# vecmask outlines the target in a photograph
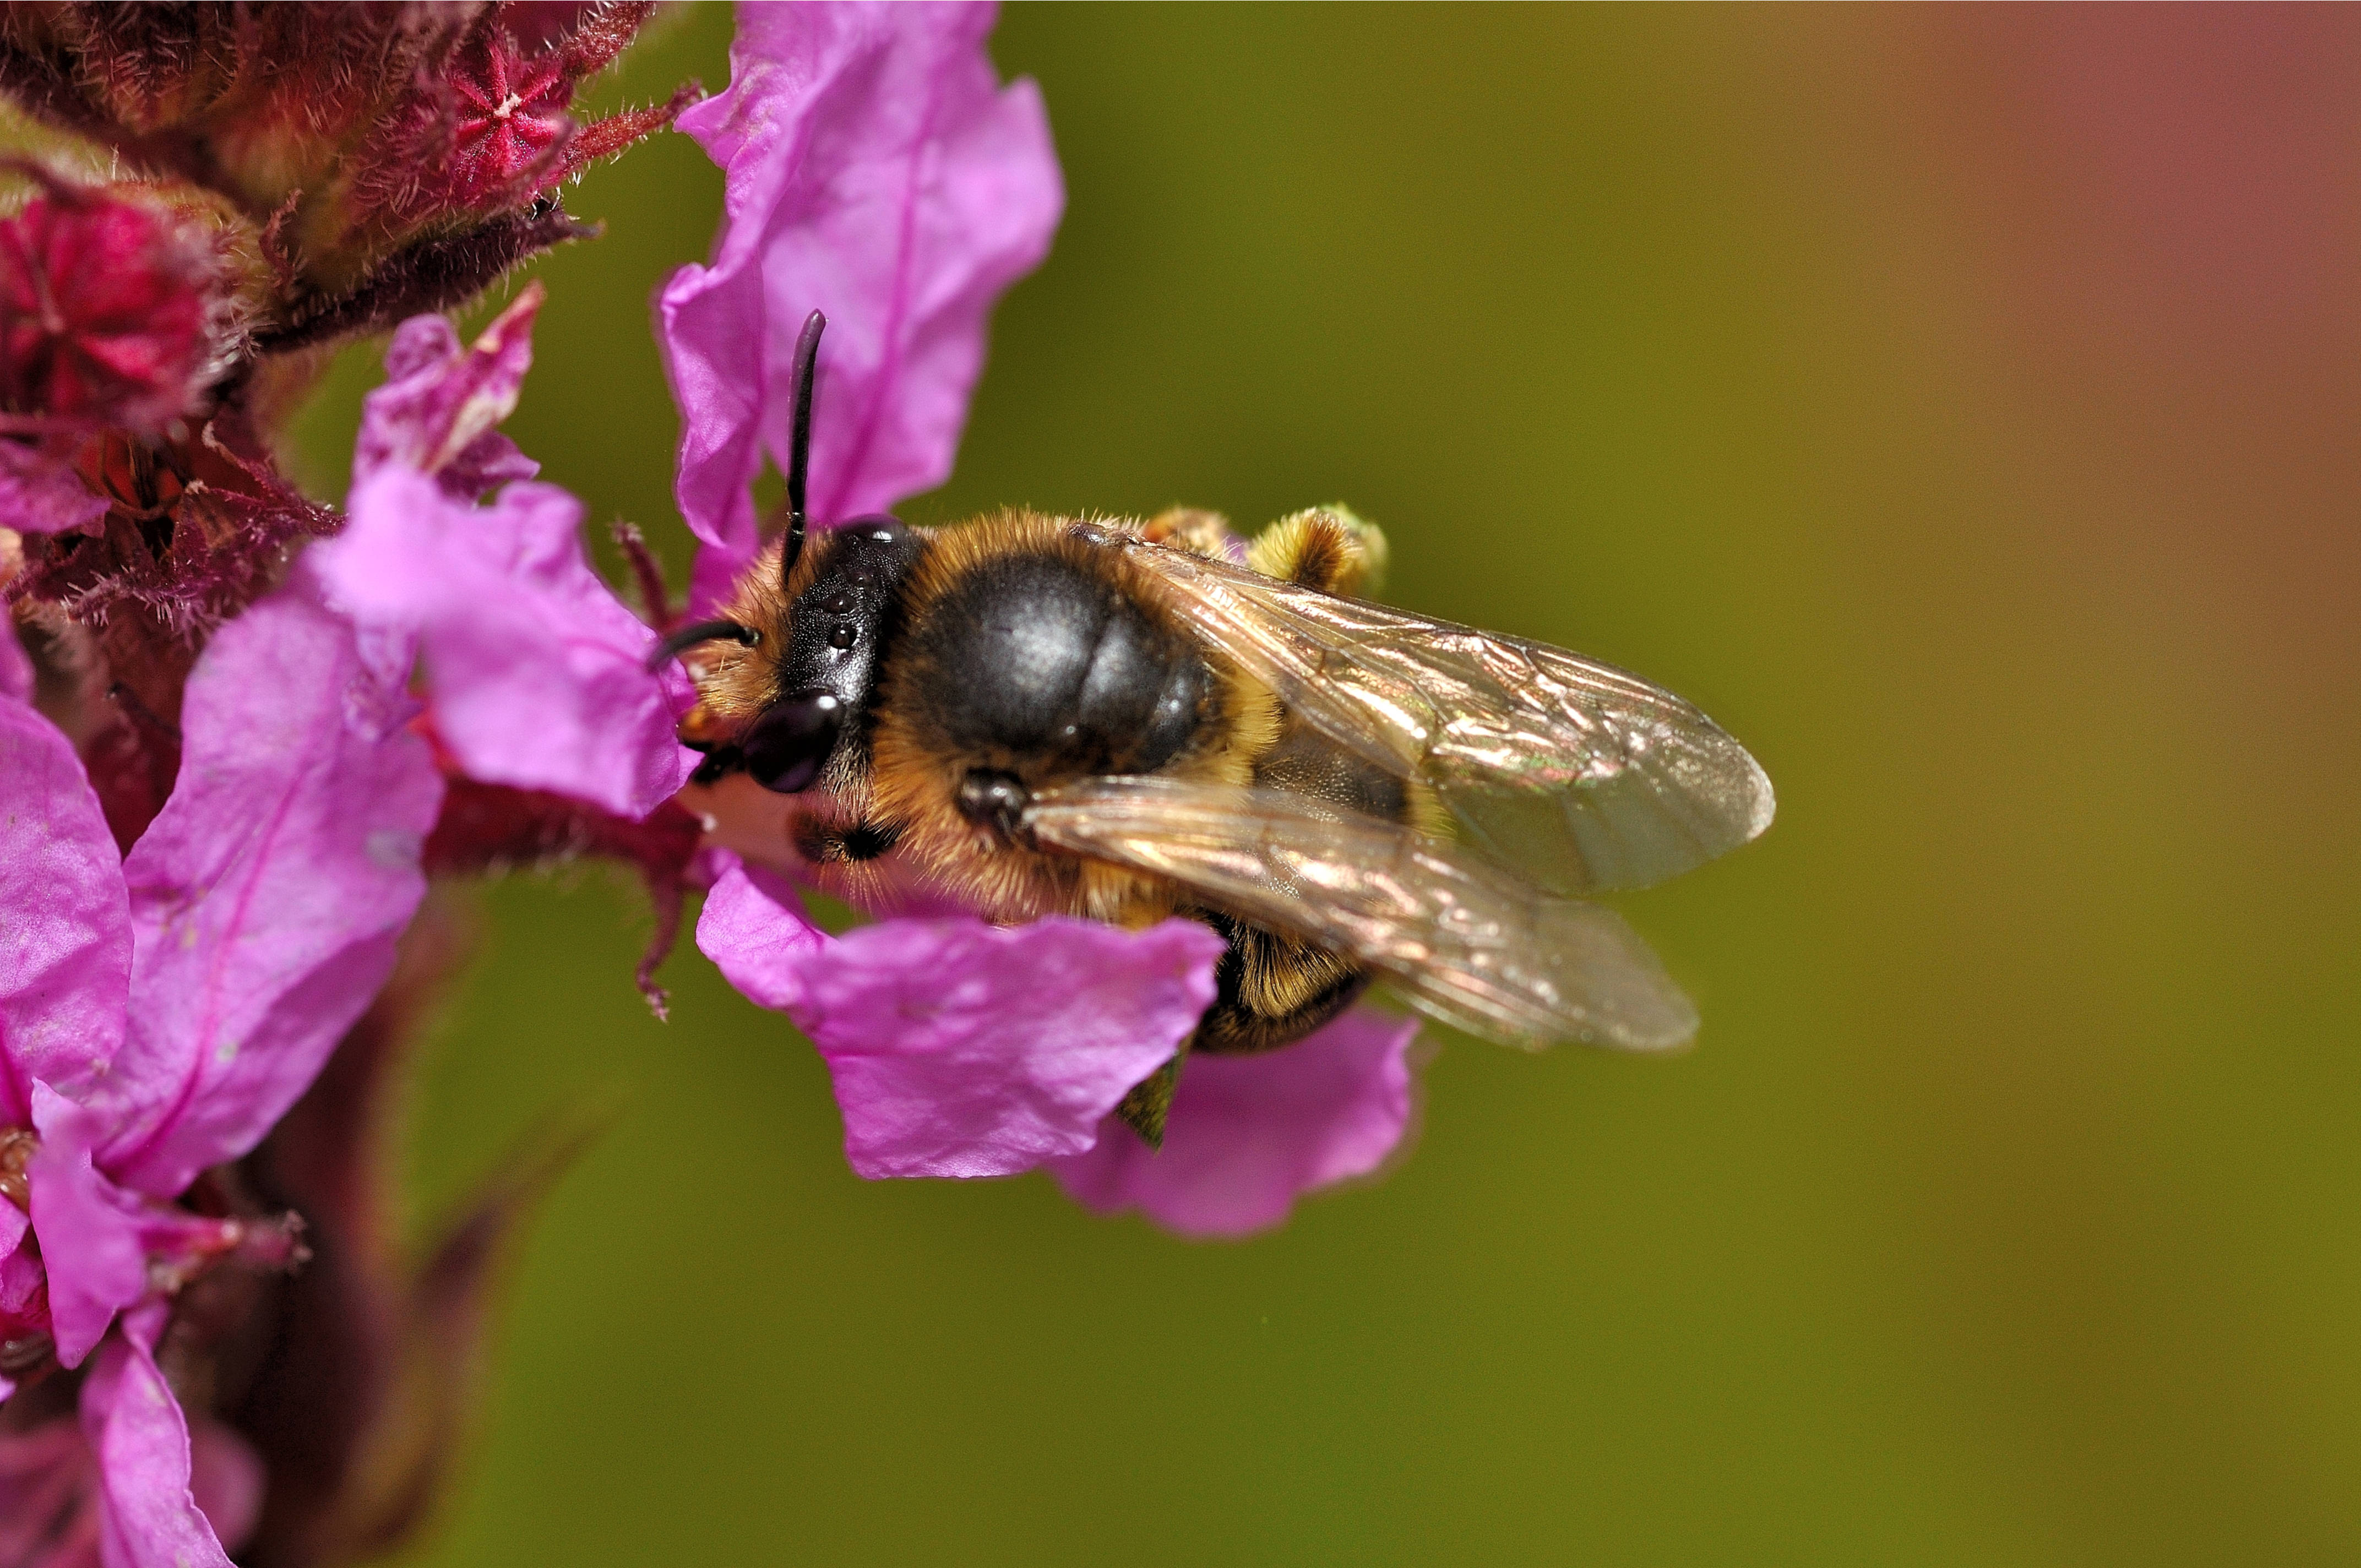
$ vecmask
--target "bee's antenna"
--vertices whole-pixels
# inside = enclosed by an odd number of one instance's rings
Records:
[[[799,557],[807,529],[807,487],[810,431],[815,389],[817,353],[827,319],[816,309],[807,319],[798,335],[793,367],[789,462],[786,477],[788,520],[781,562],[781,585],[783,589]]]
[[[726,640],[749,647],[759,641],[759,632],[733,620],[717,619],[698,622],[680,628],[662,639],[650,654],[646,667],[652,672],[658,670],[689,648],[708,641]]]

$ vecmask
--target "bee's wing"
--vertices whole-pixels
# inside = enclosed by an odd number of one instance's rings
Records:
[[[1227,563],[1140,544],[1133,554],[1173,585],[1178,608],[1207,641],[1276,690],[1288,706],[1332,739],[1388,771],[1428,781],[1458,821],[1465,840],[1535,885],[1560,893],[1644,885],[1687,869],[1759,836],[1773,817],[1773,787],[1747,751],[1693,705],[1635,676],[1554,647],[1422,618],[1288,584]]]
[[[1446,841],[1294,795],[1139,776],[1093,779],[1036,794],[1023,821],[1040,844],[1173,881],[1226,913],[1335,948],[1384,973],[1416,1006],[1453,1025],[1511,1044],[1536,1046],[1570,1038],[1632,1049],[1665,1048],[1689,1040],[1698,1017],[1641,940],[1612,910],[1541,892]]]

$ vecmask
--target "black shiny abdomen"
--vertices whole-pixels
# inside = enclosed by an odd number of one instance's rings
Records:
[[[1163,765],[1181,751],[1195,731],[1212,685],[1211,674],[1191,641],[1125,597],[1110,580],[1065,556],[1044,552],[983,560],[932,604],[908,631],[912,651],[929,672],[920,687],[933,727],[950,743],[1030,783],[1080,775],[1145,773]]]

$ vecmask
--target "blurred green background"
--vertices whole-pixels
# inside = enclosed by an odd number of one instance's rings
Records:
[[[1514,1054],[1451,1038],[1430,1073],[1423,1145],[1382,1185],[1308,1201],[1284,1231],[1239,1245],[1191,1245],[1075,1210],[1049,1181],[867,1185],[849,1174],[823,1068],[782,1022],[739,1000],[684,943],[664,1026],[631,992],[644,904],[598,872],[491,889],[486,945],[430,1048],[411,1152],[421,1214],[460,1192],[551,1108],[598,1097],[620,1118],[555,1193],[515,1273],[481,1447],[425,1563],[2332,1563],[2361,1559],[2360,826],[2361,554],[2361,14],[2350,10],[1016,8],[994,50],[1045,89],[1071,192],[1055,255],[1005,303],[956,477],[905,513],[933,521],[1000,502],[1141,510],[1184,499],[1250,521],[1342,497],[1390,531],[1396,602],[1595,652],[1691,696],[1752,746],[1780,787],[1781,819],[1762,844],[1622,905],[1705,1010],[1698,1049],[1675,1061]],[[538,365],[511,433],[594,510],[649,524],[678,571],[687,554],[668,496],[675,422],[646,324],[649,291],[714,234],[720,177],[675,136],[591,175],[568,201],[610,231],[551,260]],[[697,7],[631,55],[609,100],[726,80],[727,12]],[[370,351],[348,358],[304,429],[312,474],[338,494]]]

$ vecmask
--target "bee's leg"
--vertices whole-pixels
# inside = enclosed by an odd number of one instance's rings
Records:
[[[1382,532],[1339,504],[1300,511],[1269,525],[1248,546],[1246,565],[1268,576],[1344,597],[1380,586],[1389,551]]]
[[[1193,1049],[1215,1054],[1243,1054],[1276,1048],[1304,1037],[1339,1014],[1361,994],[1371,980],[1368,972],[1336,952],[1211,912],[1195,913],[1225,937],[1228,945],[1215,970],[1216,995],[1193,1036]]]
[[[1149,520],[1142,530],[1142,537],[1152,543],[1168,544],[1201,556],[1223,560],[1234,560],[1229,548],[1235,540],[1225,517],[1212,510],[1175,506]]]
[[[1183,1064],[1191,1046],[1191,1039],[1183,1039],[1174,1056],[1131,1090],[1118,1102],[1114,1113],[1129,1125],[1151,1149],[1160,1149],[1169,1114]]]
[[[1242,1055],[1278,1048],[1299,1040],[1328,1023],[1355,1001],[1368,984],[1369,975],[1334,952],[1202,910],[1193,912],[1224,936],[1228,944],[1215,970],[1217,994],[1193,1034],[1167,1062],[1126,1093],[1115,1111],[1152,1148],[1159,1150],[1180,1074],[1191,1051]]]

